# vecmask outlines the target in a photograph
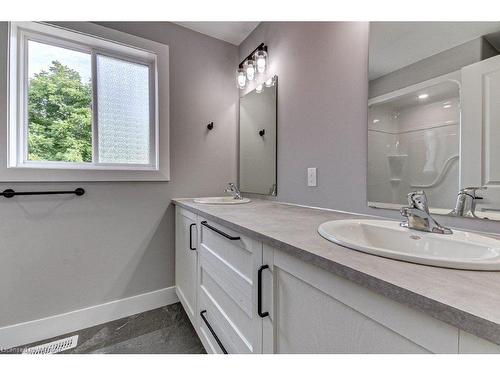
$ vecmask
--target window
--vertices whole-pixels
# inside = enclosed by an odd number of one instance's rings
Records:
[[[10,168],[109,170],[132,170],[155,171],[159,169],[157,95],[157,55],[153,52],[89,35],[41,23],[21,22],[11,24],[9,149],[8,164]]]

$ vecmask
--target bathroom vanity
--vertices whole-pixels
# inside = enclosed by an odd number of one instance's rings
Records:
[[[193,203],[193,199],[178,199],[173,201],[176,206],[176,287],[178,296],[207,351],[215,353],[500,353],[500,296],[498,292],[500,273],[458,270],[419,265],[366,254],[329,242],[318,234],[317,229],[321,223],[333,220],[368,218],[360,215],[289,205],[266,200],[254,200],[250,203],[230,206]]]

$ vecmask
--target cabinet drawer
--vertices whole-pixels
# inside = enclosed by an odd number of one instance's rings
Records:
[[[218,308],[222,311],[232,327],[237,331],[239,336],[245,341],[251,343],[253,340],[252,316],[247,314],[226,292],[222,287],[217,284],[210,274],[202,270],[200,277],[200,293],[203,294],[216,304]]]
[[[240,274],[247,279],[252,279],[252,257],[254,241],[249,238],[218,224],[202,219],[200,227],[201,233],[201,237],[200,242],[215,255],[229,265]],[[226,234],[235,238],[240,238],[237,240],[229,240],[222,234]],[[216,230],[222,233],[215,232],[215,230]],[[211,228],[207,227],[208,224]]]
[[[248,342],[242,332],[238,331],[240,327],[236,325],[228,311],[223,310],[214,298],[203,287],[200,289],[199,302],[199,307],[200,311],[207,311],[205,315],[216,334],[228,353],[236,353],[240,354],[249,353],[253,351],[252,345]],[[205,328],[208,335],[212,336],[211,340],[216,343],[215,339],[208,329],[206,323],[202,320],[200,320],[200,328]]]
[[[230,299],[250,318],[252,315],[252,296],[253,286],[252,279],[246,276],[240,271],[218,255],[214,249],[202,244],[200,248],[200,276],[201,286],[205,287],[210,292],[215,294],[214,286],[216,286],[225,292],[223,293],[216,293],[217,297],[221,299],[221,303],[226,306],[226,301]],[[251,258],[248,261],[250,267],[252,265]]]
[[[199,310],[204,312],[204,316],[207,320],[210,327],[206,324],[200,313],[200,320],[199,318],[200,325],[197,330],[200,339],[208,354],[228,354],[230,353],[227,347],[220,340],[219,334],[223,331],[219,327],[215,325],[211,316],[206,310]],[[218,343],[214,335],[216,334],[221,344]],[[223,351],[220,345],[222,345],[226,351],[226,352]]]

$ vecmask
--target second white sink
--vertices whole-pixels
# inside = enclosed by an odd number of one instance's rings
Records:
[[[318,229],[319,234],[328,240],[352,249],[389,258],[422,264],[450,268],[473,270],[500,270],[500,241],[492,238],[468,232],[454,230],[452,234],[448,235],[423,232],[400,227],[398,222],[379,220],[336,220],[321,224]]]
[[[226,196],[222,197],[206,197],[193,199],[195,203],[210,204],[218,204],[227,205],[242,204],[251,202],[251,200],[247,198],[237,199],[235,199],[231,196]]]

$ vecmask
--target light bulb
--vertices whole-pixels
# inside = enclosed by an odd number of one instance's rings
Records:
[[[255,53],[254,57],[256,62],[257,70],[258,73],[261,74],[265,72],[267,63],[267,52],[263,50],[260,50]]]
[[[418,94],[418,99],[420,100],[424,100],[428,98],[429,96],[429,94],[424,93],[419,95]]]
[[[255,77],[255,64],[254,60],[250,59],[246,61],[244,67],[245,67],[246,75],[246,76],[249,81],[253,81]]]
[[[256,88],[256,90],[255,88],[256,93],[261,93],[263,90],[264,89],[263,84],[259,84]]]
[[[274,77],[273,77],[269,78],[269,79],[265,81],[265,85],[266,87],[270,87],[274,86]]]
[[[241,68],[237,70],[237,84],[240,89],[244,89],[246,85],[246,75],[245,70]]]

